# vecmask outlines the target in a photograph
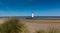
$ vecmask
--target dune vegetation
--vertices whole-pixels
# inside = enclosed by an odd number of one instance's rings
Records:
[[[20,33],[25,32],[26,33],[27,30],[24,23],[23,23],[17,19],[16,18],[12,18],[6,21],[2,24],[0,26],[0,33]]]
[[[0,24],[0,33],[30,33],[29,30],[28,30],[26,25],[24,24],[26,23],[23,23],[19,20],[15,18],[12,18],[6,21],[2,24]],[[53,28],[50,27],[47,31],[43,30],[35,30],[35,33],[60,33],[60,30],[57,28],[51,27]]]
[[[48,30],[37,30],[36,33],[60,33],[60,29],[58,28],[53,27],[49,27]]]

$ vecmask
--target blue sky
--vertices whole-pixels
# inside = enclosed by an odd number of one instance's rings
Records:
[[[0,16],[31,16],[32,11],[34,11],[35,16],[60,16],[60,0],[0,0]]]

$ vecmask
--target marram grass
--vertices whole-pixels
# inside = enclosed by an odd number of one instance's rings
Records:
[[[60,33],[60,29],[52,27],[51,27],[47,30],[39,30],[35,32],[37,33]]]
[[[0,25],[0,33],[20,33],[24,32],[24,33],[28,30],[25,30],[28,28],[26,28],[24,23],[20,23],[22,22],[20,21],[19,20],[15,18],[12,18],[8,20],[4,22],[4,23]]]

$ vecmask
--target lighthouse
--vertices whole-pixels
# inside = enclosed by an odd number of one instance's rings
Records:
[[[34,18],[34,12],[32,12],[32,18]]]

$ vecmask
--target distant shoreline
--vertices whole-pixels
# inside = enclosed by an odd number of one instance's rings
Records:
[[[22,18],[33,18],[30,16],[0,16],[0,18],[7,18],[11,17]],[[60,16],[34,16],[34,18],[60,18]]]

